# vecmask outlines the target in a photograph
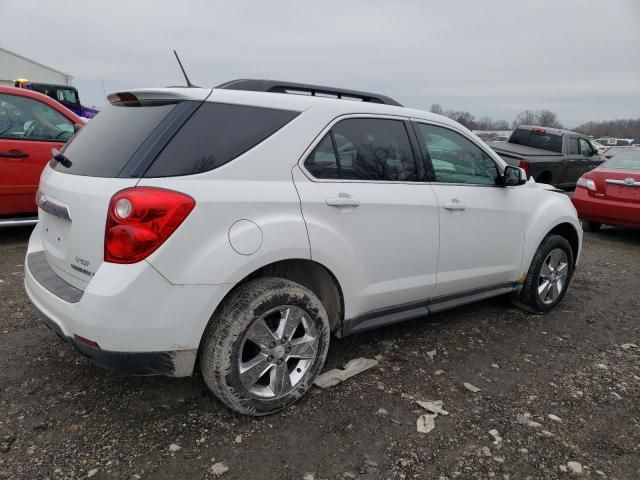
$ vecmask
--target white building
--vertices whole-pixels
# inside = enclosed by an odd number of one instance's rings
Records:
[[[73,77],[69,74],[52,68],[0,47],[0,85],[7,86],[14,86],[15,80],[20,78],[29,80],[30,82],[55,84],[62,85],[71,85]]]

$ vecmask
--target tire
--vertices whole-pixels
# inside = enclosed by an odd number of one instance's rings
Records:
[[[603,224],[600,223],[587,221],[583,220],[582,223],[583,230],[589,232],[598,232]]]
[[[566,293],[572,277],[574,263],[572,250],[569,243],[564,237],[556,235],[548,235],[540,244],[533,258],[523,286],[515,303],[531,312],[542,314],[550,311],[560,302]],[[545,295],[545,276],[551,284]],[[559,258],[559,262],[554,268],[552,264]],[[562,286],[558,288],[558,278]],[[560,291],[554,296],[556,289]],[[564,276],[561,272],[567,272]],[[542,286],[542,291],[538,290]],[[552,275],[555,270],[555,276]]]
[[[321,302],[312,291],[294,282],[278,278],[258,278],[243,285],[233,292],[212,319],[204,334],[200,355],[200,367],[205,382],[217,398],[234,411],[244,414],[256,416],[268,415],[282,409],[296,401],[304,395],[323,366],[327,355],[330,337],[330,326],[327,313]]]

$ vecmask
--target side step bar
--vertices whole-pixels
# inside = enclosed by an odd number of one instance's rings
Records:
[[[5,227],[31,226],[36,225],[38,221],[38,217],[25,217],[21,218],[10,218],[4,219],[0,218],[0,228]]]

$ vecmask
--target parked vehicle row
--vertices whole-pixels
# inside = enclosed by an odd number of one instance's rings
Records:
[[[214,88],[162,88],[110,94],[108,106],[74,136],[42,174],[38,197],[40,220],[31,237],[25,263],[25,285],[28,296],[53,330],[99,366],[123,373],[189,376],[199,362],[204,381],[223,403],[242,414],[263,415],[280,409],[304,395],[325,362],[331,335],[344,336],[498,295],[510,294],[517,305],[540,314],[554,308],[565,295],[580,254],[582,231],[570,199],[546,185],[527,182],[523,169],[509,165],[468,130],[446,117],[404,107],[383,95],[283,82],[240,80]]]
[[[601,164],[605,160],[597,152],[586,135],[564,130],[523,125],[515,129],[507,142],[493,143],[492,147],[508,164],[518,166],[524,169],[529,177],[534,178],[536,182],[549,184],[559,188],[573,188],[581,175]]]

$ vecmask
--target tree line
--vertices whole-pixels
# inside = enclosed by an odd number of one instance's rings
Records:
[[[507,130],[514,129],[519,125],[533,125],[552,128],[565,128],[558,120],[556,113],[546,109],[534,111],[530,110],[525,110],[519,113],[511,124],[502,119],[495,120],[486,115],[477,118],[468,111],[446,110],[439,104],[433,104],[430,109],[431,112],[448,117],[472,130]],[[588,122],[571,129],[578,132],[597,137],[609,136],[619,138],[640,138],[640,119],[622,119],[598,122]]]

